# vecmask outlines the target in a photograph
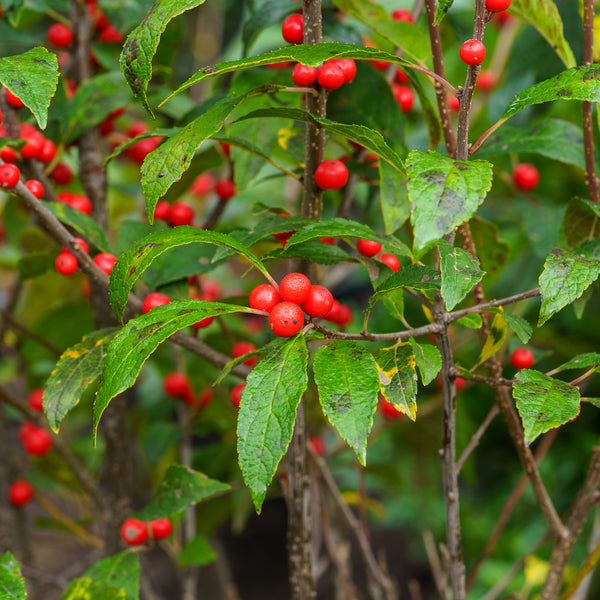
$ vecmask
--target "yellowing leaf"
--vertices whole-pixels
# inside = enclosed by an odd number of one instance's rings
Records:
[[[532,587],[538,586],[544,584],[549,567],[549,563],[540,559],[533,555],[528,555],[525,559],[524,574],[526,583]]]
[[[477,366],[483,363],[495,354],[502,346],[505,340],[507,331],[507,325],[503,314],[499,312],[494,317],[490,324],[490,331],[480,355]]]

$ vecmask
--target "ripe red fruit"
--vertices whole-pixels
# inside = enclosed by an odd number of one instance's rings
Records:
[[[0,187],[7,189],[11,189],[19,182],[20,178],[20,172],[19,168],[15,165],[11,163],[7,163],[0,166]]]
[[[236,193],[236,187],[234,182],[230,179],[222,179],[216,183],[214,188],[217,195],[222,201],[226,201],[233,197]]]
[[[47,163],[51,162],[54,158],[56,154],[56,145],[51,140],[45,139],[44,144],[40,152],[37,157],[37,161],[38,160],[42,162]]]
[[[33,455],[40,456],[45,454],[52,448],[52,438],[49,432],[43,428],[37,426],[31,422],[25,422],[19,429],[18,435],[23,446],[26,452]]]
[[[71,194],[67,202],[71,207],[87,215],[91,215],[92,211],[92,205],[91,201],[88,197],[83,194]]]
[[[162,140],[162,137],[152,137],[140,140],[127,148],[124,152],[130,159],[139,164],[143,163],[147,155],[156,149],[160,144]]]
[[[380,252],[382,248],[382,244],[378,242],[371,240],[364,239],[360,239],[357,243],[357,248],[358,252],[364,256],[370,257],[374,256]]]
[[[384,253],[380,256],[379,260],[388,266],[393,272],[397,272],[399,270],[400,264],[398,259],[394,254]]]
[[[186,404],[197,409],[202,409],[208,406],[212,400],[213,394],[213,390],[209,387],[204,389],[199,397],[194,397],[193,390],[190,388],[188,392],[183,396],[183,398]]]
[[[351,59],[333,59],[329,62],[334,62],[342,71],[344,75],[344,84],[351,83],[356,75],[357,69],[355,61]]]
[[[248,353],[256,350],[256,346],[252,343],[248,341],[240,341],[233,346],[232,353],[232,358],[237,358],[242,356]],[[248,366],[252,366],[257,363],[258,357],[254,356],[243,362]]]
[[[477,65],[482,63],[486,55],[486,49],[482,41],[472,39],[464,42],[460,48],[460,57],[467,65]]]
[[[298,305],[291,302],[284,301],[276,305],[271,311],[269,315],[269,326],[274,334],[281,337],[291,337],[300,331],[304,324],[304,315],[301,308]]]
[[[300,87],[310,86],[314,83],[317,77],[317,68],[304,65],[297,63],[293,69],[291,77],[294,84]]]
[[[27,402],[30,408],[39,412],[43,412],[43,389],[39,388],[34,388],[30,393],[27,399]]]
[[[106,43],[120,43],[124,41],[124,37],[122,33],[117,30],[113,25],[109,24],[102,28],[100,33],[99,40]]]
[[[476,87],[482,91],[487,92],[492,90],[496,86],[497,82],[497,77],[492,71],[488,70],[482,70],[477,79]]]
[[[173,530],[172,521],[168,518],[162,518],[150,521],[149,525],[152,538],[156,540],[164,539],[170,536]]]
[[[396,83],[400,84],[404,84],[408,82],[410,80],[409,79],[405,72],[400,68],[398,68],[395,73],[395,79]]]
[[[80,238],[74,236],[74,240],[81,249],[82,250],[87,254],[89,254],[89,249],[88,245],[86,241]],[[69,252],[69,250],[66,246],[62,246],[62,252]]]
[[[49,43],[59,48],[66,48],[73,42],[73,34],[70,28],[66,25],[62,23],[55,23],[48,28],[47,35],[47,39]]]
[[[312,285],[309,292],[307,299],[302,303],[301,307],[305,313],[314,318],[323,317],[327,315],[333,306],[333,296],[329,290],[319,285]]]
[[[281,32],[282,30],[282,35],[285,41],[291,44],[301,44],[303,41],[303,18],[301,14],[292,14],[283,21]]]
[[[58,272],[62,275],[67,276],[73,274],[77,270],[78,266],[77,258],[73,255],[67,252],[63,252],[59,254],[55,260],[55,267]]]
[[[190,189],[192,194],[200,196],[204,196],[208,194],[212,191],[215,184],[214,177],[210,173],[206,172],[196,177]]]
[[[531,191],[535,189],[539,183],[540,177],[538,169],[532,163],[521,163],[514,168],[512,175],[512,179],[515,186],[522,191]]]
[[[337,190],[342,188],[346,183],[348,179],[348,171],[344,163],[336,159],[330,159],[320,163],[315,170],[315,181],[318,187],[325,190]]]
[[[24,104],[20,98],[14,94],[7,88],[6,89],[6,97],[8,104],[14,108],[20,108],[24,106]]]
[[[331,244],[331,245],[335,244],[335,238],[331,237],[326,237],[324,238],[319,238],[319,239],[322,243]]]
[[[336,317],[335,322],[341,326],[346,326],[350,324],[353,320],[353,311],[349,306],[344,304],[340,304],[339,311],[338,315]]]
[[[461,377],[456,377],[455,380],[455,388],[457,392],[461,391],[466,385],[468,381]]]
[[[411,12],[407,10],[403,9],[398,9],[393,11],[391,16],[395,20],[403,21],[409,23],[413,23],[413,18]]]
[[[20,150],[22,157],[28,159],[34,159],[38,157],[43,148],[45,141],[44,135],[35,130],[22,133],[21,139],[25,140],[25,145]]]
[[[165,305],[170,303],[170,298],[164,294],[157,292],[153,292],[146,296],[143,302],[142,307],[142,311],[144,315],[155,307]]]
[[[245,388],[246,384],[245,382],[238,384],[232,389],[231,394],[231,399],[234,406],[239,409],[240,404],[243,392]]]
[[[251,308],[258,310],[263,310],[269,312],[280,300],[279,294],[276,288],[269,284],[260,284],[251,291],[249,297],[249,304]]]
[[[34,489],[31,483],[26,480],[18,480],[9,486],[8,495],[9,501],[15,506],[20,507],[29,503],[33,497],[34,493]]]
[[[73,177],[72,172],[68,166],[63,163],[58,163],[54,169],[51,173],[50,176],[56,184],[61,185],[68,185],[72,181]]]
[[[117,261],[117,257],[109,253],[100,253],[94,257],[93,261],[102,271],[108,275],[110,274],[114,265]]]
[[[380,396],[378,407],[379,412],[387,419],[392,420],[397,420],[403,417],[403,413],[397,409],[386,399],[382,396]]]
[[[0,159],[6,163],[12,163],[16,161],[18,157],[14,149],[8,146],[4,146],[0,151]]]
[[[485,4],[488,11],[493,12],[503,11],[507,9],[511,5],[511,0],[486,0]]]
[[[308,277],[300,273],[293,272],[286,275],[281,281],[279,285],[279,295],[283,301],[301,304],[307,300],[312,286]]]
[[[214,317],[210,316],[212,317],[207,317],[192,325],[192,327],[196,329],[209,327],[208,326],[214,321]],[[208,294],[202,293],[194,296],[193,299],[208,301],[214,301],[214,297]]]
[[[458,112],[460,107],[460,103],[458,98],[454,95],[452,94],[448,96],[448,105],[450,110],[456,112]]]
[[[401,109],[403,113],[409,112],[413,108],[415,97],[413,90],[409,87],[405,85],[400,85],[393,83],[392,85],[393,95]]]
[[[24,184],[25,186],[36,198],[41,199],[44,194],[44,190],[43,186],[40,181],[33,179],[27,180]]]
[[[191,392],[191,385],[187,376],[183,373],[178,372],[174,372],[165,376],[163,383],[163,389],[167,395],[178,398],[184,398],[187,394]]]
[[[120,531],[121,537],[126,544],[131,545],[139,545],[145,542],[148,537],[148,524],[142,521],[136,520],[138,519],[128,518],[122,525]]]
[[[317,75],[317,80],[320,86],[328,90],[335,90],[342,86],[345,82],[345,77],[344,72],[338,63],[334,61],[328,61],[318,68]]]
[[[165,221],[169,220],[169,217],[171,209],[171,205],[167,201],[163,200],[159,200],[155,206],[154,215],[154,220],[159,219]]]
[[[534,357],[533,352],[529,349],[524,347],[520,347],[513,352],[511,356],[511,362],[512,366],[518,369],[530,368],[534,363]]]
[[[192,207],[183,202],[176,202],[170,207],[169,220],[173,226],[188,225],[193,221],[195,215]]]
[[[324,440],[320,436],[316,435],[310,436],[308,441],[316,455],[322,456],[325,454],[326,448]]]

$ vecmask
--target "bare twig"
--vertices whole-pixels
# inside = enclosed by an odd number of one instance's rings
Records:
[[[433,534],[430,530],[422,532],[422,536],[426,552],[436,587],[441,599],[446,600],[447,598],[447,575],[444,571],[437,551]]]
[[[456,467],[459,473],[468,458],[476,448],[485,432],[491,423],[499,412],[498,404],[494,404],[477,430],[473,435],[457,462]]]
[[[44,338],[26,328],[10,316],[9,312],[0,309],[0,320],[2,320],[5,325],[25,336],[33,340],[53,353],[60,355],[62,350]]]

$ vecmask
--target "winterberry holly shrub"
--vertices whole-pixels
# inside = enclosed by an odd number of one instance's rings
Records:
[[[594,104],[600,97],[595,2],[489,1],[252,0],[225,3],[208,0],[0,0],[0,447],[5,458],[0,473],[0,597],[30,598],[150,598],[157,587],[155,561],[168,565],[182,598],[227,597],[239,581],[221,581],[230,570],[219,537],[225,522],[241,531],[251,514],[280,501],[286,503],[289,598],[314,599],[323,579],[334,597],[490,599],[538,594],[540,600],[597,597],[599,585],[584,579],[598,560],[596,507],[600,480],[600,447],[597,442],[600,240]],[[57,574],[36,547],[43,528],[56,555],[66,539],[81,561]],[[395,532],[406,566],[368,534],[370,528]],[[208,591],[199,567],[217,561],[222,588]],[[260,577],[266,590],[273,572],[265,560]],[[416,563],[428,569],[423,577],[406,577]]]

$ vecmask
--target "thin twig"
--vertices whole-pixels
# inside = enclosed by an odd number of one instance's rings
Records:
[[[449,321],[455,321],[469,314],[485,311],[490,308],[502,306],[515,303],[528,298],[539,296],[540,292],[539,288],[535,288],[518,294],[497,300],[480,303],[467,308],[448,313],[448,317]]]
[[[12,329],[33,340],[53,353],[58,355],[62,354],[62,350],[44,338],[31,331],[12,318],[8,312],[4,310],[0,310],[0,319],[8,326]]]
[[[437,590],[440,596],[441,600],[447,600],[447,575],[444,571],[437,551],[433,534],[430,530],[422,532],[422,536],[427,556]]]
[[[483,435],[499,412],[498,404],[494,404],[477,430],[473,435],[467,446],[465,448],[456,464],[457,471],[460,472],[466,461],[478,445]]]

